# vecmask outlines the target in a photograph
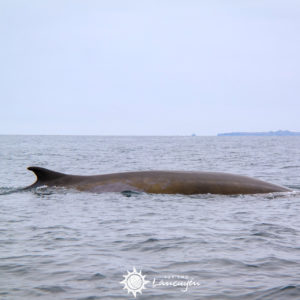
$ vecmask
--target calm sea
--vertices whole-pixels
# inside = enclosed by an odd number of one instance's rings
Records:
[[[121,281],[126,280],[127,271],[133,273],[134,268],[144,276],[136,275],[144,284],[137,295],[138,299],[300,299],[300,192],[300,137],[111,137],[89,136],[0,136],[0,299],[10,300],[23,299],[134,299],[134,288],[140,287],[139,282],[129,280],[130,292]],[[32,164],[67,173],[85,175],[138,170],[188,170],[221,171],[247,175],[292,188],[295,192],[280,194],[228,196],[208,195],[197,195],[193,196],[136,194],[129,196],[117,193],[96,194],[60,189],[40,188],[34,191],[17,191],[17,189],[33,183],[36,177],[25,169]],[[184,289],[188,281],[192,285]]]

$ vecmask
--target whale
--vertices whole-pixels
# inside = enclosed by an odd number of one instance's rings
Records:
[[[219,194],[226,195],[271,193],[292,191],[288,188],[246,176],[220,172],[186,171],[144,171],[126,172],[98,175],[83,176],[66,174],[35,166],[32,166],[27,168],[37,176],[36,182],[24,189],[33,189],[41,186],[71,188],[81,191],[85,191],[98,193],[115,192],[143,192],[153,194],[182,194],[186,195],[201,194]]]

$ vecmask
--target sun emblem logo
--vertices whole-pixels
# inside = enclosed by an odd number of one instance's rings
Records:
[[[123,275],[123,276],[125,279],[119,283],[124,284],[124,288],[122,289],[127,289],[128,293],[130,293],[131,292],[134,296],[136,299],[136,294],[138,293],[142,294],[142,290],[147,288],[144,286],[150,281],[145,280],[145,276],[143,276],[141,271],[139,272],[138,273],[134,266],[133,268],[133,272],[131,272],[127,271],[127,275]]]

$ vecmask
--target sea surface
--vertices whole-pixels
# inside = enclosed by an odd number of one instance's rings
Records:
[[[90,136],[0,136],[0,299],[11,300],[26,299],[86,299],[135,299],[136,287],[140,287],[136,299],[300,299],[300,137],[112,137]],[[71,190],[42,187],[32,191],[18,190],[36,181],[34,174],[25,168],[32,165],[44,167],[66,173],[85,175],[144,170],[192,170],[229,172],[251,176],[291,188],[293,192],[277,194],[228,196],[216,195],[179,195],[103,193],[99,194]],[[145,285],[125,278],[129,271]],[[134,267],[140,275],[134,273]]]

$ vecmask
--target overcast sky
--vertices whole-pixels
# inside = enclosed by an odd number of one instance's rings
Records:
[[[49,0],[0,0],[0,134],[78,134],[123,135],[214,135],[220,132],[237,131],[265,131],[281,129],[300,130],[300,0],[245,0],[241,1],[211,0],[150,0],[146,1],[112,0],[79,1]]]

